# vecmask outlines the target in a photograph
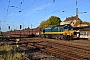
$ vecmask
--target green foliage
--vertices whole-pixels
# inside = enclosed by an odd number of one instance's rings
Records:
[[[14,31],[12,30],[11,28],[10,32]]]
[[[41,28],[48,27],[46,26],[51,26],[60,25],[61,19],[60,18],[55,16],[51,16],[48,20],[47,18],[47,21],[42,21],[38,27]]]
[[[0,30],[0,37],[2,37],[2,32]]]
[[[14,51],[14,48],[13,50],[12,46],[5,44],[7,43],[0,42],[0,60],[22,60],[21,54]]]
[[[27,30],[31,28],[29,27],[22,30]]]
[[[48,26],[48,25],[47,21],[42,21],[39,26],[39,28],[43,28]]]
[[[14,29],[15,32],[17,29]]]
[[[6,54],[9,53],[5,50],[1,50],[3,51],[0,51],[0,55]]]

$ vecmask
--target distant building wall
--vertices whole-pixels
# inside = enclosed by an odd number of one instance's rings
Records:
[[[80,27],[89,26],[87,24],[80,24],[76,27]]]
[[[86,38],[90,39],[90,31],[81,31],[80,34],[80,38]]]
[[[69,24],[73,26],[73,27],[77,27],[79,25],[81,25],[79,24],[83,21],[77,20],[70,20],[62,22],[61,21],[60,25]]]

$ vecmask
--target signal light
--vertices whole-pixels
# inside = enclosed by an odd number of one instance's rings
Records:
[[[22,29],[22,25],[20,25],[20,29]]]
[[[10,30],[10,26],[8,26],[9,31]]]

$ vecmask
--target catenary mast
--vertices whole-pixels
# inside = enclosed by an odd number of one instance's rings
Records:
[[[78,9],[77,4],[77,0],[76,1],[76,26],[74,27],[77,27],[78,15]]]

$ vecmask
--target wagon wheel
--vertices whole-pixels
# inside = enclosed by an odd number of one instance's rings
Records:
[[[60,40],[63,40],[64,36],[63,38],[63,35],[60,35]]]
[[[70,36],[70,40],[73,40],[73,36]]]
[[[56,35],[55,39],[58,40],[59,39]]]

